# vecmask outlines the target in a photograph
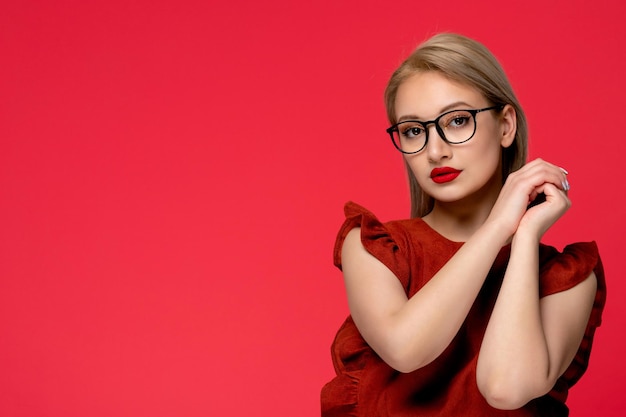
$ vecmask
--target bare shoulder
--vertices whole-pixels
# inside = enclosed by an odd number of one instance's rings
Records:
[[[556,378],[563,374],[573,359],[579,347],[589,321],[594,302],[597,289],[597,279],[593,270],[587,278],[570,289],[544,297],[541,301],[541,309],[545,334],[549,351],[557,372],[552,375]]]
[[[596,275],[594,271],[591,271],[589,275],[582,281],[567,290],[546,296],[542,300],[548,303],[560,304],[567,308],[568,304],[568,300],[571,300],[571,307],[581,307],[580,301],[585,303],[583,304],[592,304],[596,293],[598,284]]]
[[[355,227],[349,231],[344,240],[342,250],[342,260],[347,256],[348,258],[353,255],[360,251],[366,251],[361,241],[361,227]]]
[[[378,259],[370,253],[368,251],[363,244],[361,238],[361,228],[354,228],[347,234],[343,244],[341,257],[342,261],[342,269],[344,273],[344,277],[347,283],[354,280],[358,280],[360,289],[368,283],[375,284],[379,284],[386,281],[394,284],[399,285],[399,281],[392,272]],[[352,288],[346,288],[350,291]]]
[[[359,318],[376,321],[373,317],[383,315],[391,309],[393,310],[406,301],[406,295],[400,282],[393,272],[379,260],[367,251],[361,240],[359,228],[354,228],[347,235],[343,244],[342,255],[342,267],[349,304],[356,321],[363,323]]]

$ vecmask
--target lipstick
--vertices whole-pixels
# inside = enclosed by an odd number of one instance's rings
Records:
[[[449,182],[454,180],[462,171],[449,167],[441,167],[439,168],[434,168],[431,172],[430,176],[432,180],[436,183],[440,184]]]

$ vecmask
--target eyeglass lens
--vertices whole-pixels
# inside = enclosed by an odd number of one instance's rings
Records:
[[[475,129],[475,119],[473,113],[463,110],[457,110],[452,112],[444,113],[435,120],[438,133],[443,136],[446,141],[450,143],[461,143],[467,141],[473,136]],[[393,139],[395,143],[403,152],[412,153],[417,152],[425,147],[429,133],[424,123],[415,121],[408,121],[397,124],[397,129],[393,133]]]

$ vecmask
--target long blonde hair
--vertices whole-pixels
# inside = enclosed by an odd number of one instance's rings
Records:
[[[391,124],[397,123],[397,117],[395,113],[395,101],[399,86],[409,77],[419,72],[437,71],[452,80],[477,89],[493,105],[502,105],[509,104],[514,108],[517,118],[517,128],[513,144],[502,151],[502,177],[503,183],[510,173],[522,167],[526,163],[528,144],[528,130],[525,115],[514,93],[506,74],[493,54],[481,43],[461,35],[450,33],[442,33],[432,37],[420,45],[399,67],[392,75],[385,90],[385,102],[388,119]],[[423,192],[412,172],[407,165],[407,169],[411,199],[411,217],[422,217],[432,210],[434,202],[432,198]]]

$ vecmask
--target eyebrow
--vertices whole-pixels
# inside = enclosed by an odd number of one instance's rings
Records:
[[[463,106],[467,108],[474,108],[469,104],[462,101],[458,101],[447,105],[440,109],[439,114],[440,115],[448,111],[453,110],[458,107]],[[411,114],[407,115],[402,115],[397,121],[398,123],[403,121],[410,120],[414,120],[421,121],[421,117]]]

